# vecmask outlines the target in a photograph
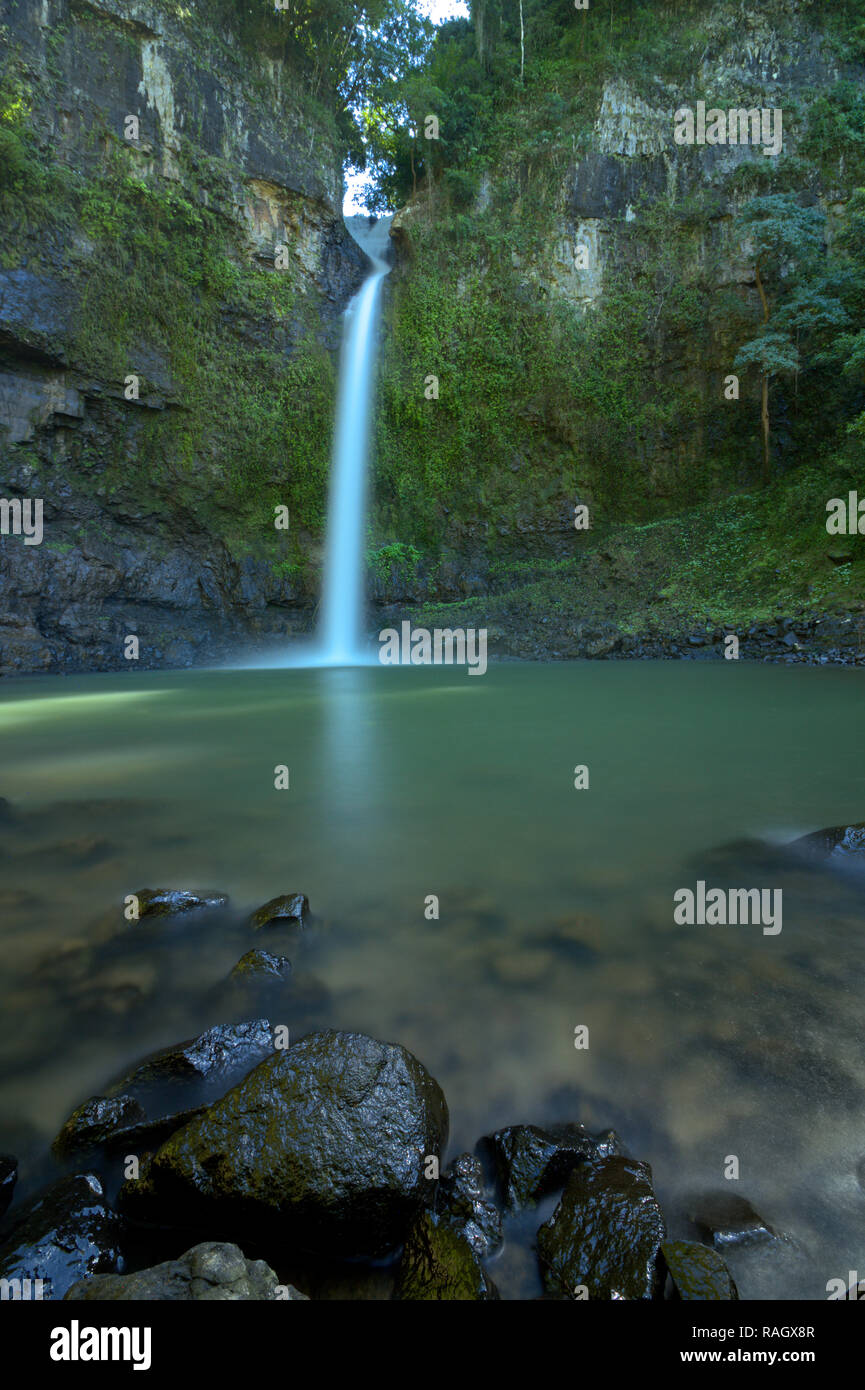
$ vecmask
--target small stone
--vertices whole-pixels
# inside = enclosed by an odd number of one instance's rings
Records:
[[[692,1220],[701,1233],[709,1237],[717,1249],[777,1239],[777,1234],[762,1219],[748,1200],[734,1193],[720,1191],[702,1196],[693,1203]]]
[[[252,981],[270,982],[287,981],[291,974],[292,962],[287,957],[274,955],[264,950],[252,949],[239,959],[230,974],[230,978],[246,983]]]
[[[164,890],[141,890],[135,894],[139,907],[139,921],[172,917],[203,909],[217,909],[226,907],[230,899],[225,895],[209,892],[195,893],[182,890]]]
[[[291,926],[304,928],[308,925],[310,913],[308,899],[304,894],[294,893],[275,897],[251,915],[249,923],[255,930]]]

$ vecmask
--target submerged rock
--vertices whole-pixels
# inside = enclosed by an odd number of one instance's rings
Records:
[[[467,1241],[474,1254],[480,1258],[484,1258],[495,1252],[502,1244],[502,1218],[497,1206],[486,1198],[482,1166],[479,1160],[466,1152],[456,1158],[441,1178],[436,1196],[435,1211],[437,1222],[448,1226]]]
[[[660,1248],[666,1234],[663,1216],[653,1191],[649,1164],[613,1155],[595,1162],[582,1164],[573,1171],[554,1215],[538,1230],[538,1250],[544,1284],[549,1293],[574,1296],[577,1288],[586,1287],[590,1299],[648,1299],[661,1297],[663,1278]]]
[[[328,1031],[312,1033],[289,1048],[271,1055],[203,1115],[176,1133],[158,1150],[140,1180],[127,1182],[121,1192],[122,1208],[137,1220],[175,1222],[240,1233],[253,1227],[314,1251],[345,1256],[385,1254],[399,1245],[414,1214],[434,1201],[435,1184],[425,1177],[426,1157],[440,1154],[447,1138],[448,1112],[442,1091],[420,1062],[403,1048],[361,1035]]]
[[[252,949],[242,956],[230,973],[230,979],[244,984],[261,982],[266,983],[284,982],[290,978],[292,970],[292,961],[284,956],[277,956],[261,949]]]
[[[491,1157],[507,1208],[516,1209],[534,1203],[562,1187],[578,1164],[623,1153],[621,1142],[613,1130],[596,1137],[591,1136],[581,1124],[569,1123],[541,1128],[533,1125],[508,1127],[482,1139],[478,1147]]]
[[[865,867],[865,821],[826,829],[810,833],[793,841],[789,848],[808,857],[834,862],[850,863]]]
[[[719,1191],[698,1197],[692,1204],[692,1220],[700,1231],[711,1239],[716,1248],[722,1249],[729,1246],[742,1245],[774,1240],[778,1236],[758,1214],[748,1200],[734,1193]]]
[[[498,1299],[498,1292],[477,1259],[468,1241],[447,1224],[437,1223],[429,1212],[423,1212],[415,1218],[407,1235],[394,1291],[394,1298],[399,1300],[460,1301],[489,1301]]]
[[[694,1242],[666,1241],[661,1245],[661,1252],[668,1271],[673,1281],[676,1298],[686,1301],[738,1300],[738,1292],[729,1270],[721,1257],[714,1249]]]
[[[172,917],[203,909],[216,909],[226,907],[229,901],[227,895],[207,891],[198,893],[181,890],[141,890],[135,894],[139,907],[139,921]]]
[[[310,914],[309,903],[305,894],[293,893],[275,897],[252,914],[248,923],[256,930],[273,927],[295,927],[304,928],[309,925]]]
[[[158,1050],[138,1062],[129,1070],[112,1081],[106,1089],[106,1097],[113,1098],[124,1095],[140,1102],[148,1113],[154,1113],[153,1107],[180,1094],[194,1103],[215,1098],[274,1050],[270,1023],[265,1018],[232,1025],[216,1025],[198,1037]]]
[[[17,1179],[18,1169],[18,1161],[14,1156],[3,1154],[0,1158],[0,1219],[5,1214],[12,1200]]]
[[[64,1178],[32,1198],[17,1211],[14,1226],[0,1249],[0,1277],[9,1280],[43,1280],[42,1298],[61,1300],[73,1283],[94,1273],[114,1271],[120,1267],[120,1220],[107,1204],[101,1182],[93,1173]]]
[[[197,1245],[176,1259],[127,1275],[97,1275],[74,1284],[64,1296],[67,1301],[109,1300],[132,1301],[309,1301],[304,1295],[290,1285],[281,1285],[275,1272],[262,1260],[249,1261],[237,1245],[210,1242]]]

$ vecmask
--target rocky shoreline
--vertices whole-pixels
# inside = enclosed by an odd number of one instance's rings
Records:
[[[796,1238],[764,1220],[745,1195],[718,1187],[698,1191],[669,1225],[654,1189],[652,1168],[629,1150],[617,1129],[590,1132],[577,1114],[562,1122],[520,1122],[497,1128],[448,1160],[449,1114],[444,1091],[419,1058],[401,1044],[310,1022],[323,989],[301,959],[323,927],[303,892],[288,892],[237,919],[242,954],[206,998],[230,1020],[158,1049],[106,1076],[98,1094],[79,1099],[49,1146],[30,1147],[22,1164],[22,1196],[16,1188],[19,1164],[0,1134],[0,1278],[3,1298],[58,1300],[305,1300],[488,1301],[500,1299],[497,1268],[513,1299],[513,1261],[534,1262],[534,1291],[515,1296],[549,1300],[730,1301],[740,1297],[726,1256],[781,1260],[799,1247]],[[79,965],[95,981],[106,961],[194,930],[217,930],[230,904],[225,893],[142,888],[112,913]],[[755,841],[737,847],[757,864],[769,852],[794,866],[860,871],[865,863],[865,822],[813,832],[779,850]]]
[[[708,621],[674,629],[635,634],[608,622],[575,622],[573,615],[554,614],[527,628],[516,615],[513,621],[485,620],[482,612],[474,610],[447,614],[447,626],[479,627],[487,629],[489,661],[642,660],[726,660],[726,639],[731,632],[739,639],[738,661],[766,663],[865,667],[865,618],[859,609],[837,615],[781,616],[735,633]],[[222,635],[214,639],[207,615],[202,615],[161,636],[156,645],[141,644],[137,670],[190,670],[237,663],[241,652],[244,665],[284,658],[313,638],[317,611],[282,596],[270,602],[254,622],[248,614],[236,613],[224,622]],[[117,617],[115,642],[105,632],[99,649],[27,634],[20,648],[7,634],[0,648],[0,677],[129,672],[130,664],[123,656],[124,622]],[[380,629],[403,621],[408,610],[386,606],[379,613],[379,626],[369,631],[370,648],[374,651]],[[426,624],[422,613],[414,621]]]
[[[251,943],[217,992],[245,1016],[149,1054],[106,1080],[99,1093],[77,1105],[62,1125],[38,1174],[50,1180],[19,1202],[13,1201],[18,1165],[11,1155],[0,1156],[0,1273],[6,1297],[81,1300],[302,1300],[331,1297],[497,1301],[496,1262],[506,1250],[516,1223],[535,1232],[532,1242],[545,1300],[735,1300],[740,1295],[723,1255],[732,1248],[789,1244],[741,1195],[713,1189],[694,1197],[688,1214],[692,1239],[670,1239],[648,1164],[631,1155],[615,1129],[591,1134],[578,1119],[541,1126],[522,1122],[496,1130],[445,1164],[450,1119],[444,1092],[419,1059],[402,1046],[357,1032],[319,1029],[295,1038],[278,1018],[293,1017],[294,956],[318,926],[305,894],[293,892],[272,899],[245,919]],[[142,932],[183,931],[184,924],[225,909],[225,894],[142,889],[121,930],[139,938]],[[864,827],[848,825],[805,837],[793,852],[813,861],[861,859]]]

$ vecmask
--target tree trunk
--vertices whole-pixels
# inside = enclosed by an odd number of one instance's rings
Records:
[[[763,445],[763,483],[769,483],[771,476],[770,433],[769,398],[769,377],[767,372],[763,372],[761,387],[761,414]],[[764,325],[769,319],[769,307],[758,265],[755,261],[755,272],[756,284],[762,305]]]
[[[770,442],[769,391],[769,375],[765,371],[762,375],[762,404],[761,409],[763,441],[763,477],[764,483],[769,483],[771,476]]]

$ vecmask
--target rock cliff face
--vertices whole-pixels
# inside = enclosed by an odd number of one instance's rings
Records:
[[[393,277],[378,443],[380,493],[396,496],[385,541],[415,542],[425,556],[413,573],[394,568],[378,595],[396,602],[451,601],[484,593],[540,564],[575,558],[574,503],[590,505],[593,527],[651,522],[760,481],[760,374],[742,372],[735,406],[723,393],[738,347],[762,315],[752,250],[736,219],[750,199],[784,192],[824,213],[826,242],[836,236],[855,185],[843,148],[815,147],[809,120],[813,103],[845,83],[862,86],[863,67],[840,57],[819,8],[803,0],[754,6],[729,0],[680,16],[658,1],[659,18],[680,28],[680,44],[669,41],[666,62],[623,76],[614,50],[598,65],[507,111],[480,177],[470,163],[457,190],[472,189],[472,198],[448,201],[447,180],[417,196],[393,221],[401,261]],[[678,144],[676,112],[700,104],[738,112],[748,132],[747,142]],[[791,384],[773,384],[773,441],[777,474],[810,459],[792,430],[802,408]],[[416,406],[426,372],[442,376],[438,405]],[[415,503],[414,473],[436,478],[440,491]],[[763,112],[784,139],[779,151],[764,152]],[[414,327],[420,309],[441,328],[439,339]],[[484,422],[467,446],[462,419],[468,412]],[[557,314],[581,318],[585,332],[560,330]],[[495,309],[497,302],[511,304],[517,328]]]
[[[4,0],[0,6],[0,125],[18,162],[0,175],[3,251],[0,257],[0,497],[44,501],[42,543],[28,545],[11,522],[0,540],[0,673],[125,668],[124,639],[138,634],[141,667],[217,659],[239,640],[280,635],[308,623],[312,600],[304,532],[309,472],[323,483],[329,426],[305,461],[306,484],[295,466],[295,440],[311,413],[327,421],[340,314],[363,275],[364,257],[342,224],[342,155],[330,116],[311,100],[300,77],[282,62],[245,51],[210,23],[207,6],[115,0]],[[274,506],[289,506],[289,534],[274,530]]]

